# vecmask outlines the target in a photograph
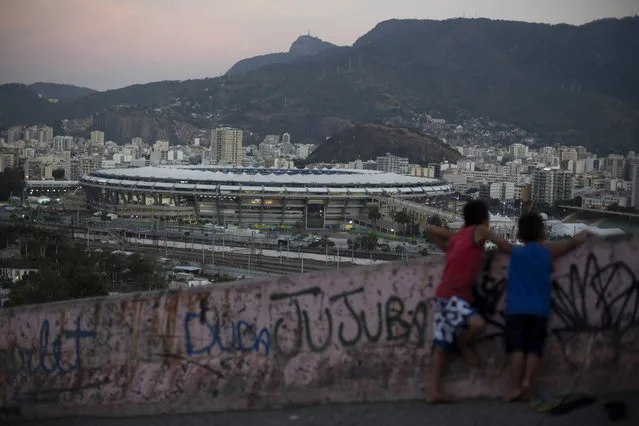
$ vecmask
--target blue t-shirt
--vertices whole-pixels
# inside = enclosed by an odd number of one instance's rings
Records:
[[[505,314],[528,314],[548,317],[550,313],[551,281],[551,257],[548,249],[535,243],[528,243],[523,246],[513,247],[509,267]]]

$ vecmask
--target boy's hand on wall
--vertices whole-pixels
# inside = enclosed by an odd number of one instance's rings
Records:
[[[584,230],[574,235],[573,238],[576,242],[581,243],[585,242],[589,237],[597,235],[592,232],[588,230]]]

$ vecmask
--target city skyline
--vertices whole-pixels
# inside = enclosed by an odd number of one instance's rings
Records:
[[[595,0],[566,0],[559,4],[546,0],[535,2],[494,0],[486,1],[466,0],[448,4],[431,1],[406,0],[392,3],[382,0],[324,1],[320,10],[295,0],[249,0],[226,4],[216,0],[185,0],[181,2],[141,0],[134,2],[122,0],[61,0],[54,2],[39,0],[8,0],[0,4],[0,53],[4,59],[0,64],[1,83],[20,82],[28,84],[38,81],[64,83],[104,90],[140,83],[163,80],[176,80],[219,76],[240,59],[257,55],[287,50],[296,37],[307,32],[335,44],[349,45],[382,21],[395,18],[444,19],[459,17],[480,17],[533,22],[581,24],[601,18],[634,15],[639,9],[634,0],[617,0],[606,2]]]

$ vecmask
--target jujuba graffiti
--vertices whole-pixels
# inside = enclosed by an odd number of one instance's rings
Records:
[[[377,316],[376,325],[369,328],[369,323],[363,309],[359,313],[354,309],[352,297],[365,292],[363,287],[329,296],[328,300],[331,305],[341,301],[346,308],[353,332],[351,336],[346,335],[347,324],[343,321],[338,324],[333,324],[333,314],[329,308],[325,307],[320,318],[311,323],[307,310],[302,309],[299,298],[313,296],[317,297],[323,295],[322,291],[318,286],[292,293],[275,293],[270,296],[271,302],[292,301],[295,309],[294,320],[295,326],[293,343],[288,347],[284,347],[281,334],[285,323],[285,318],[279,318],[275,321],[272,332],[273,338],[274,352],[286,355],[294,355],[302,351],[305,342],[308,349],[312,352],[321,352],[325,350],[334,342],[333,337],[335,328],[337,332],[337,340],[342,347],[349,348],[361,342],[378,343],[384,334],[386,342],[408,342],[413,334],[413,330],[417,331],[416,347],[424,347],[426,341],[427,319],[427,307],[425,301],[419,301],[413,311],[406,310],[403,300],[396,296],[388,297],[382,309],[382,303],[376,303]],[[325,328],[325,336],[313,336],[313,329]],[[404,319],[404,314],[409,314],[410,320]]]

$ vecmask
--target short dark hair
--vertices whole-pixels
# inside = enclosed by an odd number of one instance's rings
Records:
[[[463,214],[465,226],[473,226],[480,225],[488,221],[490,217],[488,207],[483,201],[479,200],[474,200],[468,202],[463,209]]]
[[[525,242],[535,242],[544,239],[544,223],[542,217],[537,213],[526,213],[519,218],[518,225],[518,233],[521,240]]]

